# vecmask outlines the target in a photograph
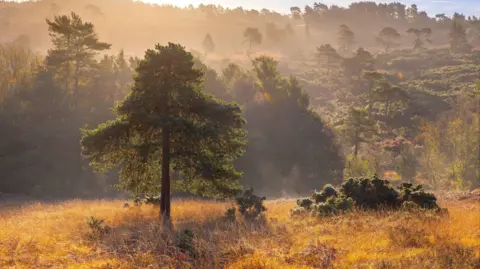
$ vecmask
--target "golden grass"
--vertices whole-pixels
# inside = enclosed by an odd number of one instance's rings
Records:
[[[449,209],[449,215],[445,216],[415,212],[354,212],[341,216],[326,218],[305,217],[293,219],[290,215],[294,200],[267,201],[268,213],[263,221],[249,222],[239,221],[232,223],[220,218],[229,204],[203,201],[174,201],[173,206],[173,218],[176,229],[191,228],[195,233],[196,257],[183,256],[174,245],[174,234],[160,231],[157,209],[149,206],[123,208],[123,201],[73,201],[49,205],[38,204],[0,210],[0,268],[240,268],[249,269],[272,268],[436,268],[480,268],[480,204],[478,200],[442,203]],[[90,230],[85,220],[91,216],[106,218],[105,223],[111,228],[109,233],[93,239],[89,236]]]

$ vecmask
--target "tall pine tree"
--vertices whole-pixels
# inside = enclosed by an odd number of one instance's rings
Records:
[[[84,155],[90,159],[93,166],[101,170],[108,170],[115,167],[120,167],[120,186],[135,193],[144,192],[151,193],[161,190],[161,201],[160,212],[163,219],[168,221],[170,217],[170,194],[171,186],[200,195],[228,197],[236,194],[241,187],[238,182],[241,174],[235,170],[232,164],[234,160],[242,155],[244,151],[246,132],[241,128],[245,123],[241,108],[235,103],[226,103],[202,91],[202,72],[194,67],[194,58],[181,45],[170,43],[166,46],[157,45],[154,49],[147,50],[145,57],[138,65],[134,84],[130,93],[116,108],[117,118],[103,124],[92,130],[83,130],[82,146]],[[172,172],[179,176],[171,179]]]

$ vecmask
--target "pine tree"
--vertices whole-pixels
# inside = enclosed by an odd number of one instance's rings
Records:
[[[452,24],[449,35],[450,39],[450,48],[452,52],[469,52],[472,48],[470,44],[468,43],[467,38],[466,30],[465,29],[460,22],[456,19],[452,20]]]
[[[241,128],[245,124],[241,108],[235,103],[225,103],[202,91],[201,81],[203,76],[201,71],[193,67],[194,57],[178,44],[169,43],[166,47],[158,45],[153,49],[147,50],[145,57],[138,65],[134,84],[130,93],[116,108],[117,119],[106,122],[91,130],[82,130],[83,136],[82,141],[83,153],[95,168],[102,170],[108,170],[114,167],[120,167],[120,187],[133,192],[154,193],[161,189],[160,214],[167,223],[170,217],[170,193],[171,187],[177,188],[201,195],[228,197],[236,194],[241,187],[237,182],[241,174],[234,169],[232,162],[243,154],[246,132]],[[172,179],[170,175],[173,171],[182,177]]]
[[[257,28],[253,28],[249,27],[250,28],[245,29],[244,33],[244,37],[247,39],[244,41],[249,43],[249,50],[251,50],[253,44],[258,44],[258,45],[262,43],[262,35]]]
[[[424,42],[431,43],[433,42],[430,39],[431,33],[432,35],[432,30],[429,28],[415,29],[417,28],[411,28],[407,30],[407,33],[412,34],[414,34],[416,38],[413,42],[413,51],[417,51],[425,49],[424,44],[426,43]]]
[[[386,27],[381,30],[379,34],[376,38],[377,43],[381,44],[384,48],[385,52],[388,52],[390,48],[397,45],[398,40],[400,37],[400,35],[397,30],[391,27]]]
[[[351,48],[352,46],[355,42],[355,34],[351,31],[349,27],[343,24],[339,27],[338,37],[337,40],[339,47],[339,51],[342,53],[348,52]]]
[[[69,16],[65,15],[55,16],[53,21],[46,19],[49,29],[48,29],[54,45],[53,49],[49,50],[47,58],[47,64],[57,75],[63,83],[66,90],[70,90],[71,79],[73,78],[73,91],[75,95],[78,91],[79,83],[82,78],[87,76],[86,72],[91,70],[95,65],[94,56],[100,51],[109,49],[111,45],[103,42],[100,42],[94,30],[93,23],[83,22],[80,16],[73,12]]]
[[[330,70],[339,68],[342,58],[333,47],[329,44],[324,44],[317,48],[317,51],[315,55],[316,59],[320,64],[324,65],[327,69],[327,75],[330,74]]]
[[[354,148],[354,156],[357,157],[358,156],[361,143],[369,142],[368,141],[374,133],[374,125],[373,121],[369,118],[368,113],[365,109],[351,107],[343,124],[344,125],[340,126],[341,131],[347,140]]]

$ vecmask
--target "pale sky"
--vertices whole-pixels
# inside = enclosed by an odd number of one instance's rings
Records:
[[[236,7],[241,6],[248,9],[259,9],[264,8],[273,9],[278,12],[285,13],[289,12],[289,8],[292,6],[296,6],[303,7],[308,4],[312,6],[314,2],[320,2],[329,5],[333,4],[341,6],[347,6],[353,2],[359,2],[360,0],[355,1],[349,0],[277,0],[143,0],[144,2],[148,2],[160,4],[170,4],[180,6],[186,6],[190,4],[196,6],[201,3],[206,4],[211,4],[220,5],[228,7]],[[448,16],[450,16],[455,12],[463,13],[466,15],[474,15],[480,18],[480,0],[398,0],[394,1],[385,0],[376,2],[401,2],[408,6],[412,4],[417,4],[419,10],[425,10],[428,14],[432,16],[439,13],[444,13]]]

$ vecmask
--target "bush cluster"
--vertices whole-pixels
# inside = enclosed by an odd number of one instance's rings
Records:
[[[378,209],[382,208],[391,209],[397,209],[401,208],[410,209],[416,208],[425,209],[440,209],[437,203],[437,199],[432,193],[426,192],[422,189],[422,185],[416,185],[409,183],[403,183],[397,187],[392,186],[389,181],[380,179],[376,175],[371,178],[366,177],[356,178],[351,178],[345,181],[338,190],[329,184],[325,185],[321,191],[314,191],[311,197],[298,199],[297,206],[292,210],[292,214],[296,215],[310,212],[317,215],[324,216],[333,215],[351,210],[354,206],[361,209]]]
[[[254,195],[254,188],[249,189],[244,191],[243,194],[235,199],[238,210],[242,215],[246,219],[251,220],[256,218],[260,216],[266,209],[263,203],[266,199],[266,197],[261,197]],[[225,218],[229,220],[235,220],[235,216],[236,208],[228,208],[225,214]]]

